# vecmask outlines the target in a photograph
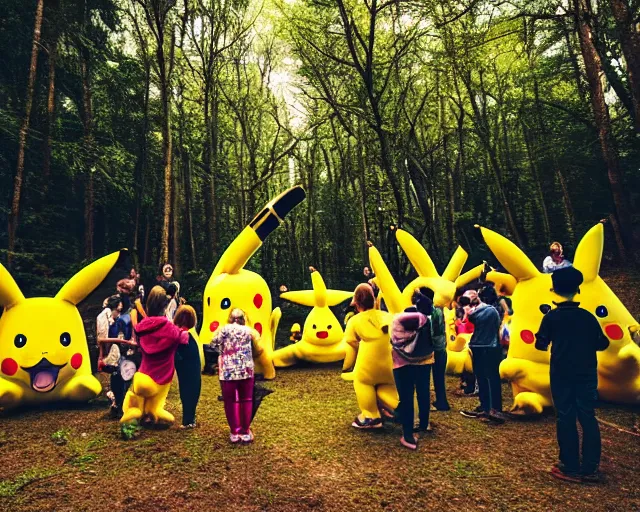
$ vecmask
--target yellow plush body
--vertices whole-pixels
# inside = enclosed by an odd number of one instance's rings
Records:
[[[315,363],[328,363],[342,361],[345,357],[347,346],[343,339],[344,332],[338,320],[328,306],[334,306],[352,297],[353,292],[334,290],[328,290],[319,272],[315,271],[311,273],[313,290],[287,292],[282,294],[280,298],[299,304],[313,307],[305,321],[302,333],[302,338],[299,342],[277,350],[273,354],[273,364],[277,367],[285,367],[293,365],[298,361],[305,361]]]
[[[226,250],[218,262],[205,288],[203,296],[203,324],[198,338],[202,345],[209,344],[215,331],[227,323],[229,314],[235,308],[240,308],[246,313],[249,326],[257,330],[261,337],[259,342],[263,352],[255,362],[255,373],[262,373],[265,379],[275,379],[275,368],[272,361],[272,357],[278,323],[281,317],[281,311],[278,307],[272,311],[272,302],[271,293],[267,284],[261,276],[256,273],[243,268],[262,243],[264,237],[281,222],[283,217],[282,204],[287,201],[296,205],[304,199],[304,191],[299,187],[294,187],[281,194],[269,203],[236,238]],[[266,230],[262,229],[273,224]]]
[[[369,256],[371,265],[376,275],[377,283],[385,297],[385,301],[390,312],[396,314],[401,312],[412,304],[412,297],[415,289],[424,286],[434,291],[434,305],[442,308],[445,318],[445,334],[447,341],[447,373],[460,374],[464,368],[472,372],[472,363],[470,351],[466,345],[470,335],[455,335],[455,313],[449,309],[450,304],[454,297],[457,288],[469,283],[480,276],[482,269],[481,265],[461,275],[461,271],[468,257],[467,253],[459,246],[441,276],[437,271],[428,253],[416,239],[406,231],[400,229],[395,232],[399,244],[418,273],[418,277],[408,284],[401,293],[379,252],[372,245],[369,249]]]
[[[550,352],[539,351],[535,347],[535,337],[543,317],[541,309],[566,299],[553,293],[551,275],[540,273],[526,255],[510,241],[498,234],[485,228],[481,228],[486,243],[501,263],[517,279],[512,295],[514,314],[510,322],[511,339],[507,359],[502,362],[500,369],[501,377],[511,382],[514,394],[513,412],[535,414],[552,405],[549,375]],[[604,352],[598,352],[598,391],[602,399],[615,402],[636,403],[640,402],[640,348],[632,342],[632,334],[639,326],[621,302],[598,275],[604,242],[603,225],[598,223],[583,237],[576,251],[574,266],[583,273],[584,282],[574,300],[583,308],[595,315],[610,341],[610,346]],[[494,278],[490,272],[488,279]]]
[[[173,415],[164,409],[165,403],[172,383],[162,384],[157,384],[150,376],[137,371],[133,378],[131,387],[127,393],[123,405],[123,415],[120,422],[125,423],[140,419],[144,416],[151,416],[154,422],[173,423],[175,419]]]
[[[344,341],[350,344],[358,344],[357,356],[352,374],[355,393],[361,413],[360,418],[380,418],[378,403],[390,411],[395,410],[399,400],[393,375],[392,351],[388,332],[392,319],[391,314],[377,310],[369,310],[357,314],[350,319],[346,327]],[[386,325],[387,333],[382,331]]]
[[[120,251],[100,259],[80,271],[67,282],[54,298],[32,298],[26,299],[5,267],[0,264],[0,305],[6,308],[0,320],[0,407],[10,408],[25,404],[36,404],[63,400],[86,401],[101,393],[101,384],[92,374],[86,337],[82,320],[76,306],[80,302],[100,284],[119,259]]]

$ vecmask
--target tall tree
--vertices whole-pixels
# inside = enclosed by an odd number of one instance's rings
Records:
[[[36,76],[38,55],[39,51],[41,31],[43,16],[44,0],[37,0],[35,18],[29,74],[25,96],[25,109],[19,133],[19,143],[16,174],[14,180],[13,196],[11,204],[8,227],[8,245],[7,264],[10,269],[11,267],[16,244],[16,235],[19,221],[20,211],[20,200],[22,192],[23,182],[26,141],[29,128]]]

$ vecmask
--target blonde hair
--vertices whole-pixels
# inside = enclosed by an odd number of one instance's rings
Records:
[[[197,320],[197,316],[194,308],[189,305],[181,305],[175,313],[173,321],[175,325],[179,327],[183,327],[189,329],[195,327]]]
[[[242,309],[238,308],[234,308],[230,313],[228,319],[228,323],[236,323],[240,325],[245,325],[247,322],[247,318],[246,314]]]

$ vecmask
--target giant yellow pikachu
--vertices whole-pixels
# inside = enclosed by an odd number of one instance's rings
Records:
[[[551,275],[541,273],[525,254],[514,244],[500,235],[486,228],[481,228],[484,240],[503,266],[515,278],[512,296],[514,314],[511,321],[511,340],[508,355],[500,367],[501,377],[511,382],[514,396],[513,412],[535,414],[552,405],[549,375],[549,353],[535,349],[535,336],[544,314],[554,307],[555,302],[566,300],[551,291],[552,286]],[[597,224],[586,233],[576,250],[574,266],[583,273],[584,281],[575,300],[584,308],[596,316],[610,341],[609,349],[598,353],[598,389],[600,398],[608,401],[628,403],[640,403],[640,348],[632,342],[632,333],[638,329],[638,324],[622,303],[599,276],[599,271],[604,241],[603,224]],[[504,277],[491,272],[487,279],[499,281]]]
[[[305,199],[305,192],[299,185],[287,190],[268,203],[241,232],[225,251],[215,267],[204,290],[203,301],[203,322],[199,337],[200,345],[209,344],[216,329],[226,324],[232,308],[241,308],[247,315],[250,325],[260,333],[263,353],[256,362],[256,372],[263,374],[265,379],[274,379],[275,369],[272,362],[272,356],[276,332],[281,315],[279,307],[272,311],[272,303],[270,289],[262,277],[254,272],[243,268],[265,239],[283,220],[290,211]]]
[[[5,309],[0,321],[0,407],[9,408],[24,404],[35,404],[62,400],[87,401],[101,393],[101,384],[92,374],[86,337],[82,320],[76,306],[100,284],[118,261],[121,252],[115,252],[92,263],[73,276],[60,290],[54,298],[25,298],[14,280],[5,267],[0,264],[0,305]]]
[[[337,305],[351,297],[353,292],[334,290],[327,289],[323,279],[318,271],[314,270],[311,274],[313,290],[284,292],[280,298],[299,304],[313,307],[305,321],[300,342],[276,350],[273,354],[273,362],[276,367],[284,367],[293,365],[298,361],[304,361],[318,363],[327,363],[341,361],[345,358],[346,344],[343,340],[343,331],[340,323],[329,307]]]
[[[408,284],[405,289],[401,292],[380,254],[372,245],[369,250],[369,256],[371,265],[374,270],[379,287],[384,295],[387,306],[390,312],[395,314],[401,312],[412,304],[411,300],[415,289],[424,286],[434,291],[434,305],[444,308],[447,339],[447,373],[460,373],[465,369],[471,371],[472,365],[470,354],[467,345],[469,335],[456,335],[454,326],[455,314],[448,309],[457,289],[478,278],[482,271],[482,264],[461,275],[461,271],[468,257],[467,253],[459,246],[442,274],[438,273],[434,264],[428,253],[420,243],[411,234],[399,228],[396,232],[397,241],[418,273],[418,277]]]

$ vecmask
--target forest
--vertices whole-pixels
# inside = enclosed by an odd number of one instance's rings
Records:
[[[222,251],[268,200],[293,184],[302,184],[308,197],[268,239],[250,263],[275,290],[283,283],[293,290],[308,283],[308,265],[321,269],[330,287],[349,286],[361,279],[368,239],[376,243],[396,274],[408,278],[409,266],[399,255],[392,229],[399,225],[421,240],[438,266],[444,264],[459,243],[471,253],[471,264],[487,257],[473,224],[480,224],[501,232],[522,247],[541,255],[556,238],[571,250],[587,228],[607,218],[607,258],[617,265],[637,264],[640,235],[638,199],[640,175],[640,1],[629,0],[2,0],[0,11],[0,226],[0,258],[27,294],[51,293],[87,261],[128,246],[134,263],[148,278],[156,275],[159,263],[171,260],[191,299],[196,299]]]

